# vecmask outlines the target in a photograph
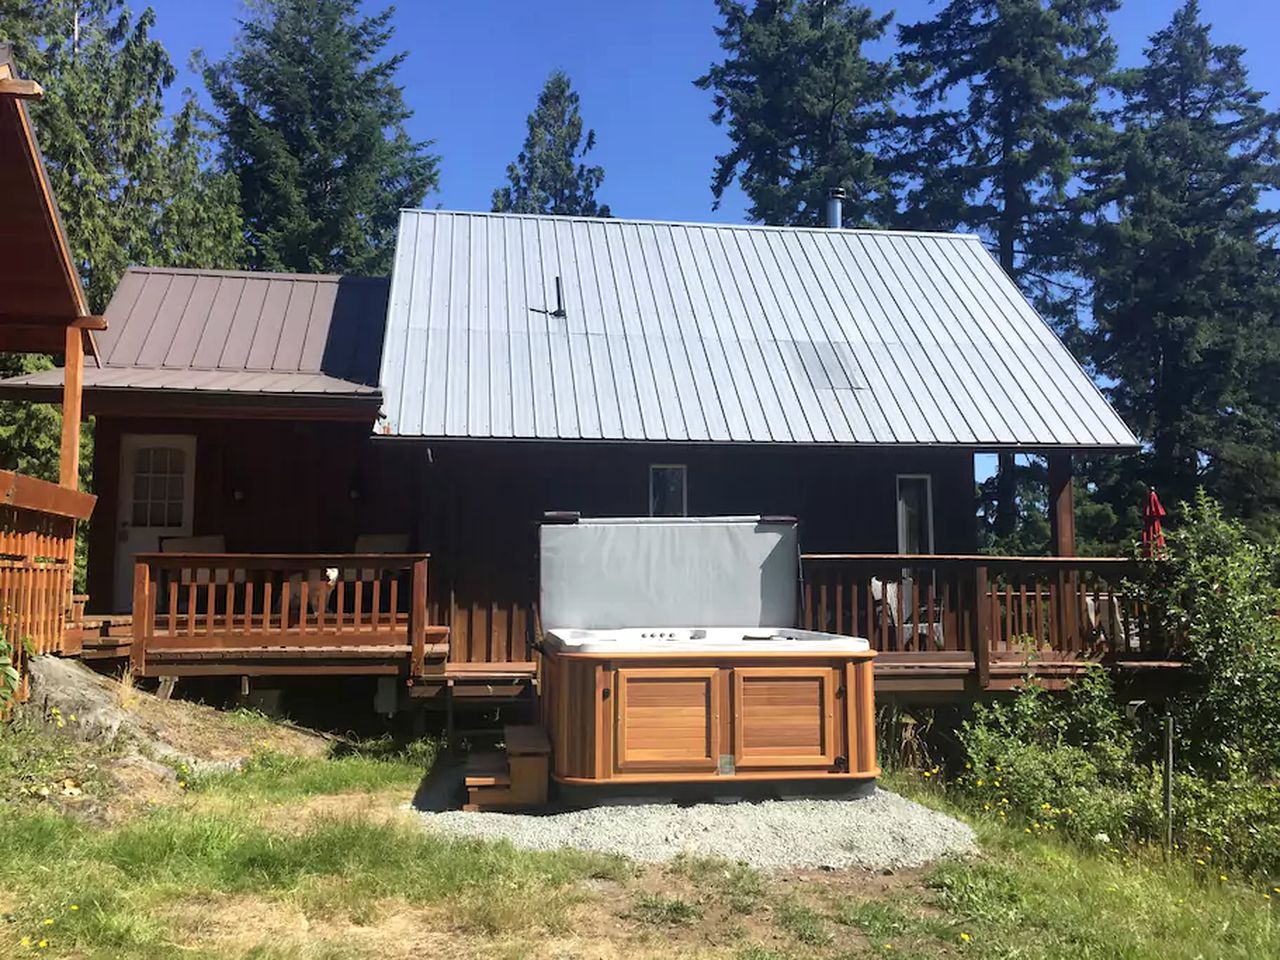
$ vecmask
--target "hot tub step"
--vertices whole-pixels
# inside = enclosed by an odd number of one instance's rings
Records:
[[[535,807],[547,803],[550,745],[544,730],[540,726],[512,726],[505,727],[506,750],[502,752],[473,754],[468,760],[465,773],[468,801],[464,809],[471,811],[510,809]]]
[[[506,787],[510,785],[510,777],[507,757],[504,752],[485,752],[481,753],[472,753],[467,759],[465,770],[465,783],[468,788],[499,787]]]

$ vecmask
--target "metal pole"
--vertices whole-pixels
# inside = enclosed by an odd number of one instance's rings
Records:
[[[1174,751],[1174,719],[1171,711],[1166,703],[1164,721],[1165,743],[1163,781],[1165,825],[1164,847],[1166,858],[1171,858],[1173,847],[1173,773]]]

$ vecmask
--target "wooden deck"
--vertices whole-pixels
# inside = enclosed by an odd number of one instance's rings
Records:
[[[140,556],[135,576],[135,608],[144,615],[82,617],[68,624],[67,641],[86,659],[129,658],[138,677],[366,675],[404,677],[413,698],[425,701],[450,696],[498,699],[521,696],[541,675],[539,657],[522,644],[478,645],[475,619],[468,618],[460,632],[449,625],[425,623],[428,556],[373,554],[151,554]],[[1130,675],[1162,675],[1182,666],[1152,644],[1143,609],[1124,591],[1125,578],[1134,572],[1133,561],[1115,558],[1082,558],[812,554],[803,556],[802,624],[808,628],[867,637],[876,652],[875,687],[879,693],[970,694],[1011,689],[1032,673],[1052,689],[1098,663]],[[536,605],[525,602],[528,623],[537,624]],[[473,659],[489,650],[500,650],[504,659]]]
[[[1145,611],[1124,585],[1136,571],[1133,560],[1115,558],[804,554],[803,622],[807,628],[865,636],[879,655],[876,660],[876,691],[909,693],[1008,690],[1032,674],[1052,689],[1098,663],[1128,673],[1173,671],[1181,667],[1152,641]]]
[[[135,566],[133,611],[128,654],[135,676],[403,675],[412,678],[441,672],[448,651],[447,628],[426,623],[427,555],[417,554],[216,554],[162,553],[139,555]]]

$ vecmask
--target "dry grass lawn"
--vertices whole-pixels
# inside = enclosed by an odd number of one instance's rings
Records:
[[[190,720],[163,719],[167,730],[190,729],[197,739],[229,734],[264,746],[243,771],[170,778],[157,790],[144,771],[131,780],[111,750],[73,741],[55,723],[21,724],[0,730],[0,813],[7,827],[0,859],[0,956],[90,958],[194,957],[245,960],[391,960],[423,957],[794,960],[882,956],[932,958],[1254,958],[1280,956],[1280,896],[1122,854],[1100,856],[982,823],[983,858],[897,874],[813,871],[767,876],[740,865],[699,859],[649,867],[585,853],[534,854],[498,844],[443,839],[424,832],[404,806],[431,758],[431,748],[378,745],[335,758],[315,749],[316,740],[255,717],[212,717],[194,709]],[[70,778],[81,794],[60,799],[56,787]]]

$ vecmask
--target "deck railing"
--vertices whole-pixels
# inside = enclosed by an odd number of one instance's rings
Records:
[[[404,658],[411,676],[422,675],[428,652],[427,597],[428,556],[424,554],[233,554],[139,553],[135,564],[131,661],[136,675],[152,675],[159,669],[151,661],[164,658],[231,660],[237,655],[298,660],[359,656],[393,661]]]
[[[76,520],[88,519],[96,498],[13,472],[0,471],[0,628],[13,646],[27,642],[35,654],[64,652],[65,628],[72,601],[74,574]]]
[[[981,682],[987,682],[992,657],[1030,656],[1041,660],[1078,660],[1151,653],[1143,608],[1123,590],[1123,579],[1135,571],[1134,562],[1123,558],[1097,558],[816,554],[803,556],[803,619],[809,628],[865,636],[876,650],[887,654],[972,660]]]

